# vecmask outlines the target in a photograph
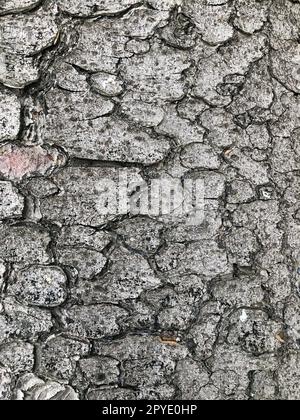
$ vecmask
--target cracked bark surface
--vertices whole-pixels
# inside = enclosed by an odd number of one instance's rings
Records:
[[[300,395],[300,181],[300,46],[299,42],[300,2],[287,0],[43,0],[0,0],[0,400],[152,399],[241,400],[298,400]],[[122,174],[128,174],[129,195],[136,196],[135,184],[157,178],[203,180],[205,220],[198,226],[188,226],[185,221],[109,209],[115,197],[98,187],[106,179],[114,181]]]

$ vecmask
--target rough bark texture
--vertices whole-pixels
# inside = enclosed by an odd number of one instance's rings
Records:
[[[300,96],[300,0],[0,0],[0,400],[120,399],[287,400],[300,398]],[[201,224],[190,226],[182,220],[126,212],[103,212],[102,180],[116,180],[125,173],[135,195],[134,184],[154,178],[201,178],[205,186],[205,218]]]

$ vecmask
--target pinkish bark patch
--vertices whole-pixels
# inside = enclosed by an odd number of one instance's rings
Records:
[[[63,166],[66,162],[66,157],[57,149],[53,147],[43,147],[39,146],[29,147],[19,146],[11,144],[7,144],[0,147],[0,176],[10,180],[19,180],[33,176],[40,176],[52,174],[57,169]]]

